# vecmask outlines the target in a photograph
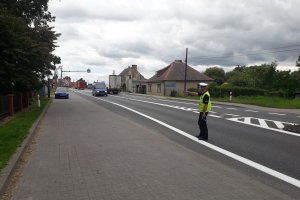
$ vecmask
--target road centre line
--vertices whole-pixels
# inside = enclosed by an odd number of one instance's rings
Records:
[[[256,113],[260,111],[252,110],[244,110],[247,112],[252,112]]]
[[[241,116],[239,115],[227,113],[222,114],[225,115],[229,115],[235,117]]]
[[[169,102],[179,103],[191,105],[199,105],[194,103],[189,103],[181,101],[176,101],[159,98],[155,98],[143,97],[142,98],[154,100],[157,100]],[[134,96],[134,97],[138,97],[140,96],[136,96],[133,95],[130,97]],[[126,95],[126,96],[130,96],[131,95]]]
[[[237,108],[233,108],[229,107],[231,108],[227,108],[225,109],[232,110],[237,110]]]
[[[277,113],[268,113],[271,115],[279,115],[282,116],[287,114]]]
[[[300,188],[300,180],[294,178],[267,167],[255,162],[243,157],[236,154],[204,141],[200,140],[199,141],[196,137],[189,134],[179,129],[159,120],[147,115],[135,110],[120,104],[106,100],[102,98],[99,98],[82,93],[80,94],[82,94],[96,99],[102,101],[113,104],[133,112],[137,114],[153,121],[174,131],[183,136],[200,144],[218,152],[229,157],[247,165],[265,173],[277,178],[288,183]]]
[[[136,99],[124,97],[117,96],[113,96],[116,98],[120,98],[136,101],[152,104],[156,105],[160,105],[161,106],[173,108],[187,111],[191,111],[195,113],[198,113],[199,115],[198,109],[189,108],[178,106],[171,105],[158,103],[154,102],[147,101]],[[210,115],[211,117],[222,118],[221,116],[214,115]],[[209,112],[211,113],[215,113],[217,112],[211,111]]]
[[[189,109],[191,108],[188,108],[179,106],[171,105],[159,103],[148,101],[141,100],[137,99],[130,98],[117,96],[112,96],[116,98],[121,98],[130,100],[142,102],[151,104],[158,105],[166,107],[175,108],[177,109],[190,111]]]

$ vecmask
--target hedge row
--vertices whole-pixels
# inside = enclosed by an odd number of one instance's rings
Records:
[[[267,92],[265,90],[261,89],[252,88],[236,87],[222,87],[218,86],[209,89],[211,95],[215,97],[220,97],[229,96],[231,91],[232,96],[256,96],[263,95]]]
[[[221,86],[211,85],[213,86],[209,86],[209,90],[210,94],[214,97],[222,97],[229,96],[230,94],[230,92],[232,92],[232,96],[262,96],[262,95],[266,96],[277,97],[281,97],[285,98],[288,97],[293,96],[293,92],[292,94],[287,93],[289,92],[287,91],[280,90],[276,91],[270,91],[262,89],[253,88],[249,88],[233,86],[232,87],[228,86],[224,87],[225,86]],[[189,88],[188,91],[191,92],[198,92],[198,89],[196,88]]]

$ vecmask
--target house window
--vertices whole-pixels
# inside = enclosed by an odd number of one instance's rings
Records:
[[[152,84],[148,84],[148,92],[152,92],[152,87],[151,89]]]
[[[157,84],[157,93],[161,93],[161,84]]]

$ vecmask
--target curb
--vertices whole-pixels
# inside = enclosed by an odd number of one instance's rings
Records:
[[[13,176],[14,172],[17,168],[20,162],[22,157],[26,151],[27,148],[32,140],[33,136],[35,135],[35,131],[42,119],[46,113],[49,107],[52,102],[52,98],[51,98],[40,115],[37,119],[33,124],[29,130],[29,132],[27,136],[24,140],[21,145],[16,151],[10,159],[7,164],[5,168],[4,167],[0,173],[0,198],[2,198],[6,190],[9,185],[10,181]]]

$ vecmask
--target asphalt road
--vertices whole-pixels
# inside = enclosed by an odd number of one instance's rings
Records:
[[[13,199],[297,199],[300,194],[300,136],[282,130],[283,125],[293,123],[299,124],[300,113],[247,107],[213,104],[213,110],[208,118],[209,136],[208,142],[200,141],[194,137],[200,132],[197,123],[198,115],[196,102],[126,94],[112,95],[105,97],[93,97],[89,90],[72,92],[69,100],[54,100],[40,128],[39,138],[27,166],[24,170],[24,175],[18,186]]]
[[[213,105],[213,109],[208,120],[209,134],[209,140],[208,142],[222,148],[263,165],[287,175],[300,180],[300,134],[284,131],[282,129],[285,125],[296,124],[300,124],[300,111],[288,112],[285,113],[277,109],[256,110],[245,107],[222,105]],[[177,128],[185,132],[195,136],[199,134],[199,129],[197,123],[197,117],[198,115],[196,102],[172,100],[163,98],[147,97],[143,96],[122,94],[123,95],[111,95],[105,100],[117,103],[128,107],[159,120]],[[84,91],[88,94],[88,91]]]

